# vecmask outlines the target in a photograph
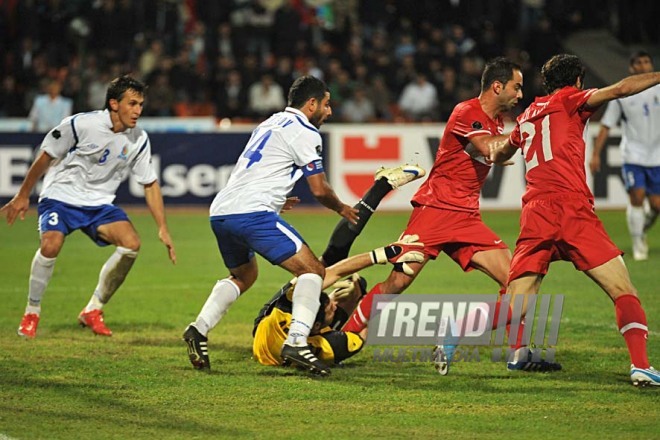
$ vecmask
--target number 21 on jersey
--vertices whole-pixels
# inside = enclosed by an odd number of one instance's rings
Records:
[[[520,129],[521,133],[524,137],[523,154],[526,164],[526,173],[537,166],[541,163],[551,161],[553,157],[550,134],[550,115],[546,115],[541,122],[540,150],[538,140],[534,142],[537,133],[535,124],[527,121],[520,125]]]

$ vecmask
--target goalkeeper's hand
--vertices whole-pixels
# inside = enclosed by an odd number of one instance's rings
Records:
[[[329,295],[330,298],[334,300],[339,300],[347,297],[355,292],[356,284],[359,279],[359,274],[355,273],[349,278],[344,279],[338,281],[331,286],[333,290]]]
[[[377,264],[385,264],[389,262],[395,265],[400,265],[404,273],[411,276],[414,275],[414,272],[408,263],[412,262],[416,262],[420,263],[424,261],[424,254],[423,252],[424,244],[418,241],[419,235],[405,235],[395,242],[387,246],[375,249],[370,254],[372,263]]]

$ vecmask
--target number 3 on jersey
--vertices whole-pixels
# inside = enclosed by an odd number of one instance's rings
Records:
[[[268,130],[262,135],[254,140],[250,140],[250,141],[242,157],[244,157],[250,160],[245,168],[250,168],[253,164],[259,162],[262,158],[261,150],[262,150],[272,134],[272,130]],[[255,138],[257,133],[255,132],[252,137]]]
[[[553,156],[550,135],[550,121],[548,114],[541,120],[541,148],[540,150],[538,141],[534,142],[536,134],[536,127],[534,123],[528,121],[521,124],[520,129],[522,135],[528,135],[524,138],[523,151],[523,156],[526,162],[526,173],[543,162],[548,162],[552,160]]]

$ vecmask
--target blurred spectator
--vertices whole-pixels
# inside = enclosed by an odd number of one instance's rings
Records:
[[[231,70],[228,74],[226,80],[215,90],[216,117],[221,118],[229,118],[244,117],[247,113],[247,109],[248,95],[247,90],[242,81],[240,73],[236,70]]]
[[[282,6],[275,12],[272,30],[273,50],[274,54],[279,57],[293,57],[294,53],[294,49],[296,42],[300,37],[302,24],[300,15],[294,7],[295,0],[285,0]]]
[[[179,114],[208,113],[211,95],[221,113],[234,110],[220,109],[219,89],[228,85],[229,72],[239,70],[242,88],[258,82],[267,72],[284,91],[298,74],[311,74],[325,80],[332,88],[334,108],[340,113],[342,102],[353,96],[353,84],[368,84],[367,94],[374,104],[377,118],[398,118],[397,106],[392,104],[419,72],[438,90],[440,104],[433,118],[444,117],[462,96],[472,94],[480,83],[471,70],[494,56],[514,54],[516,62],[525,63],[525,99],[534,97],[527,91],[538,81],[527,73],[539,71],[539,64],[554,53],[562,51],[559,35],[578,29],[602,26],[616,26],[624,43],[657,42],[660,32],[654,21],[660,2],[642,1],[625,2],[518,0],[469,1],[447,0],[237,0],[207,1],[195,0],[0,0],[0,77],[3,81],[1,112],[17,114],[20,101],[26,114],[44,78],[58,78],[63,85],[63,94],[74,99],[73,112],[97,109],[103,86],[97,81],[102,72],[120,74],[135,71],[150,85],[162,84],[164,74],[170,87],[162,89],[164,103],[169,101],[170,90],[181,104],[173,106]],[[72,19],[88,23],[92,33],[88,36],[72,32]],[[243,104],[241,117],[251,117],[250,110]]]
[[[162,73],[155,77],[155,81],[148,85],[144,114],[146,116],[161,116],[166,117],[173,116],[174,112],[173,110],[176,100],[176,95],[169,82],[168,76],[166,74]]]
[[[32,130],[38,132],[43,133],[48,131],[59,124],[64,118],[72,114],[73,100],[64,97],[60,94],[62,88],[61,84],[55,79],[48,80],[45,87],[46,93],[38,95],[35,99],[29,114],[29,118],[32,124]]]
[[[158,39],[155,39],[151,41],[148,49],[142,53],[139,59],[139,71],[142,78],[147,78],[152,71],[157,67],[164,52],[164,46],[162,40]]]
[[[398,102],[399,107],[406,118],[412,121],[429,121],[434,119],[437,115],[438,102],[437,95],[437,90],[435,86],[427,81],[426,75],[420,73],[414,80],[405,86]]]
[[[24,98],[22,93],[18,90],[15,78],[10,75],[8,75],[3,78],[0,90],[0,117],[26,117],[26,112],[24,106]]]
[[[368,92],[369,100],[373,103],[377,118],[386,121],[392,121],[392,112],[391,110],[393,103],[390,90],[388,87],[386,82],[382,76],[375,76],[372,80]]]
[[[274,82],[272,75],[268,74],[264,74],[259,81],[250,86],[248,92],[248,109],[253,117],[263,118],[274,112],[283,110],[286,105],[283,89],[278,84]]]
[[[345,122],[354,123],[373,122],[376,117],[375,109],[373,104],[367,96],[364,86],[361,85],[354,88],[352,97],[351,97],[344,102],[341,108],[341,120]]]
[[[277,82],[283,90],[288,90],[293,82],[294,80],[293,66],[292,59],[288,57],[284,56],[277,59],[277,63],[274,70],[273,74],[275,82]]]

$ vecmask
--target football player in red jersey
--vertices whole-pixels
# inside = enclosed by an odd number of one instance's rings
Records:
[[[541,71],[547,95],[536,99],[517,120],[517,125],[507,141],[492,145],[491,160],[496,163],[507,160],[520,148],[526,163],[527,188],[522,200],[521,227],[510,269],[508,293],[515,295],[536,294],[551,262],[555,260],[568,260],[592,279],[607,293],[614,303],[617,325],[627,344],[632,364],[630,373],[634,385],[660,385],[660,374],[650,366],[646,351],[646,342],[648,331],[646,317],[619,250],[606,233],[602,224],[594,212],[594,198],[586,182],[584,132],[589,117],[603,104],[611,100],[635,94],[660,83],[660,73],[655,72],[636,75],[624,79],[613,85],[599,89],[584,89],[585,68],[579,58],[573,55],[559,54],[547,61]]]
[[[421,186],[412,199],[413,211],[403,235],[418,235],[420,241],[424,243],[424,262],[409,264],[413,271],[410,276],[396,267],[385,281],[378,284],[367,294],[344,327],[346,331],[360,332],[368,323],[374,296],[378,294],[399,294],[408,287],[430,259],[435,259],[442,250],[466,271],[477,269],[485,273],[500,285],[501,293],[505,292],[511,256],[509,249],[495,233],[483,223],[479,210],[480,191],[492,166],[485,158],[489,153],[490,141],[503,133],[504,127],[502,114],[514,107],[522,97],[523,78],[520,66],[501,57],[487,63],[481,78],[481,92],[478,97],[459,103],[450,116],[440,143],[434,164],[428,178]],[[438,371],[445,375],[449,364],[445,363]]]

